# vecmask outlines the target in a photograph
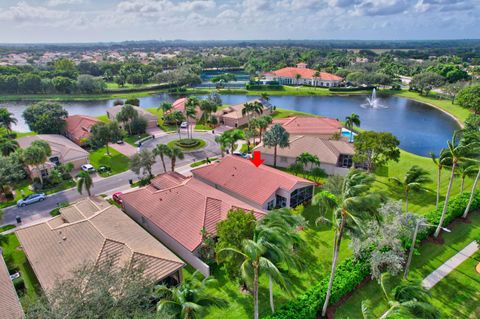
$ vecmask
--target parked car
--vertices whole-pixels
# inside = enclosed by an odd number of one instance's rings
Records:
[[[116,143],[120,145],[124,144],[124,141],[122,140],[118,140]]]
[[[238,152],[236,151],[232,153],[234,156],[238,156],[243,158],[247,158],[247,154],[242,152]]]
[[[186,129],[187,127],[188,129],[188,122],[182,122],[180,126],[180,128]]]
[[[81,169],[86,172],[94,172],[96,171],[94,167],[92,166],[94,165],[88,164],[83,164],[85,165],[81,165]]]
[[[27,205],[33,204],[44,200],[47,198],[46,194],[42,193],[35,193],[37,194],[33,194],[29,195],[26,197],[17,201],[17,207],[23,207]]]
[[[121,192],[117,192],[112,195],[112,199],[119,204],[122,205],[123,202],[121,198],[121,194],[122,195],[124,194]]]

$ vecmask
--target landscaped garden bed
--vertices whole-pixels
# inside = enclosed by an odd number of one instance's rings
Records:
[[[207,142],[201,139],[194,138],[192,139],[178,139],[171,141],[167,144],[170,148],[175,146],[181,148],[181,149],[186,151],[195,150],[205,147],[206,143]]]
[[[106,148],[102,147],[90,153],[89,159],[91,164],[98,170],[103,166],[111,169],[104,172],[99,172],[99,176],[105,177],[117,174],[128,170],[129,164],[129,160],[126,156],[111,148],[109,150],[110,155],[106,155]]]

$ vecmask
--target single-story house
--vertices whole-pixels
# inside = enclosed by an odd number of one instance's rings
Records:
[[[89,153],[85,150],[64,136],[55,134],[38,134],[40,135],[25,136],[17,139],[19,146],[23,149],[28,147],[35,141],[39,140],[46,141],[50,146],[52,153],[50,157],[44,165],[39,168],[32,166],[28,166],[28,171],[31,178],[39,177],[40,173],[44,177],[48,176],[48,172],[58,164],[72,163],[77,170],[82,165],[88,163]]]
[[[92,126],[102,122],[96,118],[90,116],[80,115],[70,115],[65,120],[66,124],[64,130],[65,136],[75,143],[80,146],[84,145],[90,136]]]
[[[145,109],[137,106],[132,106],[137,112],[139,116],[139,117],[144,118],[147,122],[147,128],[154,128],[158,126],[158,117]],[[112,120],[116,120],[117,115],[122,109],[123,105],[117,105],[107,109],[107,115],[108,119]]]
[[[245,104],[257,102],[263,105],[262,115],[267,115],[271,114],[272,107],[268,102],[262,99],[257,99],[226,107],[217,111],[214,115],[217,119],[220,124],[231,127],[238,127],[244,125],[248,123],[249,117],[247,114],[242,114],[242,110],[245,108]]]
[[[3,319],[19,319],[24,318],[24,314],[17,294],[5,262],[3,258],[2,251],[0,247],[0,317]]]
[[[110,261],[113,267],[123,267],[127,265],[144,267],[144,275],[156,282],[164,281],[176,283],[180,282],[182,278],[181,271],[185,263],[117,207],[109,204],[101,199],[92,197],[83,199],[68,207],[60,209],[61,214],[45,222],[20,229],[16,233],[19,241],[42,288],[47,291],[54,287],[56,281],[68,279],[75,270],[88,263],[98,266]]]
[[[203,167],[192,170],[193,177],[219,190],[237,198],[259,209],[266,210],[270,210],[275,208],[288,207],[293,208],[305,202],[310,201],[313,195],[313,187],[314,183],[310,181],[273,168],[266,165],[262,165],[257,167],[250,162],[250,160],[235,156],[230,155],[225,157],[219,161]]]
[[[202,230],[204,230],[209,234],[216,235],[216,224],[226,218],[229,210],[239,208],[254,214],[256,218],[260,218],[264,215],[263,211],[255,208],[242,201],[220,191],[194,178],[189,178],[177,173],[166,173],[155,177],[150,185],[124,194],[121,197],[125,212],[135,220],[144,228],[184,260],[205,275],[209,276],[209,267],[199,257],[199,249],[203,241]]]
[[[339,86],[343,79],[344,78],[325,72],[319,72],[319,71],[307,68],[307,64],[303,63],[298,63],[296,67],[287,67],[263,74],[266,82],[277,82],[283,85],[307,85],[321,87],[334,87]]]
[[[272,124],[279,124],[291,135],[306,135],[319,137],[324,138],[330,138],[336,134],[341,135],[342,125],[339,121],[331,118],[319,117],[313,117],[293,116],[295,117],[290,117],[278,119],[273,120]]]
[[[172,108],[171,110],[167,112],[167,114],[173,111],[178,111],[182,113],[186,116],[186,104],[188,100],[188,98],[182,98],[178,99],[172,103]],[[195,108],[196,118],[197,120],[200,119],[203,113],[198,104]],[[186,120],[191,123],[197,122],[195,120],[188,118]]]
[[[297,157],[303,153],[307,152],[318,157],[320,162],[320,166],[328,175],[345,175],[353,164],[352,160],[354,153],[354,148],[352,144],[342,139],[337,140],[307,135],[291,135],[289,143],[289,147],[283,148],[277,148],[277,166],[282,167],[288,167],[295,162]],[[253,150],[260,151],[264,160],[266,165],[273,165],[274,161],[274,149],[263,145],[263,142]]]

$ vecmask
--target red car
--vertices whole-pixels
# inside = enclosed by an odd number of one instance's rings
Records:
[[[117,192],[112,195],[112,199],[119,204],[122,205],[123,202],[121,198],[121,194],[122,195],[124,194],[121,192]]]

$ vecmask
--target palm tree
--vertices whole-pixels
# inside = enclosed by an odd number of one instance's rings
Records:
[[[117,121],[121,122],[128,126],[129,135],[132,135],[132,127],[131,122],[138,117],[138,113],[132,105],[128,104],[124,105],[119,113],[117,113],[116,117]]]
[[[276,244],[268,241],[269,236],[281,236],[281,234],[273,235],[272,232],[278,231],[278,230],[266,227],[257,229],[254,233],[253,239],[247,239],[243,240],[241,249],[231,248],[225,248],[220,250],[217,254],[238,254],[242,259],[241,266],[240,266],[242,278],[247,282],[252,282],[254,302],[254,319],[259,319],[259,302],[258,298],[259,288],[259,280],[261,272],[263,271],[277,282],[283,284],[283,278],[274,261],[271,260],[267,257],[274,253],[279,256],[283,254],[282,247],[277,246]]]
[[[329,303],[332,290],[341,242],[344,234],[346,230],[354,231],[359,228],[360,222],[369,217],[376,217],[378,202],[379,204],[379,194],[370,191],[371,187],[375,180],[375,177],[363,171],[352,169],[345,178],[342,187],[341,193],[337,198],[331,193],[325,191],[315,194],[313,201],[325,210],[334,210],[331,223],[334,229],[334,253],[332,259],[332,268],[325,301],[322,311],[322,316],[325,316]]]
[[[257,127],[259,130],[260,144],[262,141],[262,135],[263,131],[267,129],[270,124],[271,124],[273,120],[271,116],[267,115],[266,115],[259,117],[257,120]]]
[[[271,212],[262,219],[257,225],[257,231],[263,231],[264,240],[275,245],[273,246],[281,249],[279,254],[276,249],[267,250],[266,257],[277,265],[277,267],[282,273],[282,269],[278,265],[285,265],[291,268],[298,269],[302,268],[301,260],[295,247],[303,247],[304,242],[297,229],[306,224],[305,219],[300,215],[293,215],[290,209],[283,208]],[[269,287],[270,303],[272,314],[275,311],[273,295],[273,277],[269,273]],[[277,282],[282,289],[287,289],[289,285],[285,285],[285,281],[282,275]]]
[[[171,171],[174,172],[175,170],[176,160],[178,159],[183,160],[184,158],[184,154],[182,150],[178,147],[176,146],[172,146],[174,147],[171,147],[166,155],[171,159]]]
[[[193,130],[195,126],[196,116],[196,108],[189,105],[187,105],[185,111],[188,123],[188,130],[190,135],[189,138],[192,139],[193,137]],[[188,119],[190,119],[193,121],[188,121]]]
[[[352,113],[352,114],[346,117],[345,120],[345,125],[350,131],[349,141],[352,142],[353,140],[353,127],[355,126],[359,127],[361,124],[360,118],[358,114]]]
[[[30,165],[31,165],[37,168],[39,178],[42,185],[44,184],[43,178],[42,171],[40,168],[41,164],[42,165],[47,161],[48,157],[47,153],[46,153],[45,149],[40,146],[36,145],[31,145],[31,146],[25,149],[23,153],[23,156],[25,164]]]
[[[76,175],[77,179],[77,190],[81,195],[84,187],[87,192],[89,197],[91,196],[91,192],[90,190],[93,186],[93,181],[90,174],[89,173],[84,171],[81,171]]]
[[[296,158],[295,162],[303,165],[303,168],[306,168],[307,165],[313,161],[314,161],[314,155],[311,154],[307,152],[303,152]],[[317,158],[318,160],[318,157]]]
[[[277,161],[277,147],[284,148],[289,147],[289,133],[279,124],[274,124],[270,130],[265,133],[263,142],[265,146],[270,147],[274,147],[274,167],[276,167]]]
[[[430,152],[430,155],[433,161],[437,168],[437,181],[436,200],[436,209],[438,209],[440,193],[441,177],[442,170],[444,166],[446,151],[447,150],[443,149],[442,150],[438,159],[437,158],[433,152]]]
[[[443,209],[441,217],[438,225],[434,235],[436,239],[440,234],[448,207],[448,204],[455,175],[455,171],[458,164],[466,160],[473,160],[465,156],[470,153],[470,145],[464,143],[459,137],[460,130],[453,133],[452,141],[448,141],[448,146],[445,152],[445,158],[451,165],[451,174],[448,186]]]
[[[469,199],[467,206],[464,213],[462,217],[465,218],[467,218],[468,213],[469,213],[472,202],[475,195],[476,188],[479,180],[480,178],[480,167],[477,167],[477,174],[473,184]]]
[[[226,156],[225,155],[225,151],[229,146],[231,144],[230,140],[230,136],[229,136],[225,134],[220,134],[222,135],[217,135],[215,138],[215,142],[219,144],[220,146],[222,157]]]
[[[248,102],[244,104],[244,108],[242,110],[242,116],[247,116],[250,121],[251,116],[255,114],[260,115],[263,113],[263,104],[258,101],[255,101],[250,103]]]
[[[386,291],[384,283],[384,276],[382,275],[380,283],[383,292],[390,306],[386,313],[381,317],[382,319],[395,318],[414,318],[437,319],[441,317],[439,312],[430,302],[430,293],[424,288],[423,288],[419,282],[407,281],[403,281],[392,290],[390,294]],[[362,301],[362,308],[364,308],[364,304]]]
[[[414,165],[408,170],[402,179],[395,177],[389,179],[395,186],[403,188],[405,196],[405,212],[408,213],[409,195],[410,192],[420,191],[420,190],[424,189],[424,184],[430,182],[431,180],[429,177],[429,172],[418,166]]]
[[[208,99],[201,101],[200,106],[202,113],[200,120],[201,123],[206,124],[208,123],[212,115],[213,112],[214,114],[217,110],[217,106],[215,103]]]
[[[474,162],[470,161],[466,161],[458,166],[456,172],[458,176],[460,176],[461,181],[460,188],[460,193],[463,193],[464,187],[465,178],[468,177],[472,177],[476,175],[478,170],[477,166]]]
[[[164,157],[169,155],[170,149],[168,145],[164,144],[157,144],[153,150],[153,153],[157,156],[159,156],[161,160],[164,172],[165,174],[167,170],[166,169],[165,159]]]
[[[5,138],[0,138],[0,152],[3,156],[7,156],[17,150],[19,146],[17,141],[11,139]]]
[[[5,127],[7,130],[7,132],[11,133],[11,128],[12,124],[17,124],[18,120],[14,117],[13,113],[9,112],[8,109],[4,108],[0,108],[0,125]]]
[[[197,271],[193,273],[192,278],[187,278],[178,286],[172,287],[168,287],[165,285],[160,285],[156,287],[154,297],[160,298],[157,304],[157,312],[164,318],[193,319],[201,318],[204,314],[206,309],[211,306],[216,306],[221,307],[226,306],[226,302],[206,292],[206,288],[215,282],[215,280],[212,276],[205,278],[202,280],[198,279],[200,275]]]
[[[162,111],[162,116],[166,116],[165,115],[168,111],[172,109],[172,103],[166,102],[162,102],[158,108],[157,109],[157,110]]]

